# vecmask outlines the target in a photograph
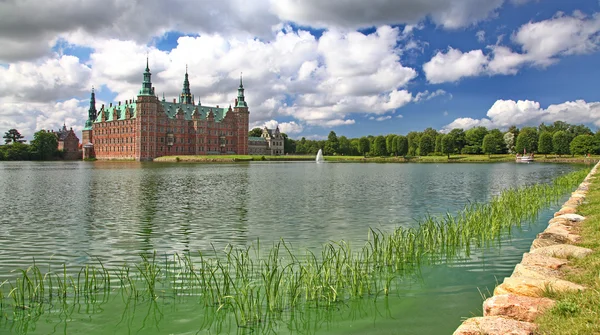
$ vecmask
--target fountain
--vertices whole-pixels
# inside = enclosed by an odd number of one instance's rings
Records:
[[[316,157],[316,161],[317,163],[321,163],[324,162],[323,154],[322,149],[319,149],[319,150]]]

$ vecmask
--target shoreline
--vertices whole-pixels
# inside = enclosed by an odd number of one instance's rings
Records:
[[[539,329],[535,322],[538,317],[558,306],[558,301],[551,299],[560,294],[570,294],[583,292],[587,287],[567,280],[565,276],[565,269],[572,268],[572,263],[578,259],[582,259],[593,252],[594,250],[577,246],[581,239],[580,232],[581,224],[586,218],[578,214],[578,207],[584,203],[594,176],[600,166],[600,161],[592,169],[576,190],[572,192],[571,196],[549,222],[547,228],[537,236],[533,242],[529,252],[524,254],[522,260],[516,265],[510,277],[506,277],[494,290],[493,296],[483,301],[483,316],[467,318],[456,330],[453,335],[498,334],[537,334]]]
[[[449,160],[446,156],[405,157],[373,157],[351,156],[324,156],[325,162],[353,163],[484,163],[515,162],[515,157],[512,155],[497,155],[489,157],[486,155],[459,155],[451,156]],[[301,156],[297,155],[283,156],[262,156],[240,155],[228,155],[222,156],[167,156],[159,157],[153,160],[155,162],[165,162],[174,163],[178,162],[187,163],[230,163],[263,161],[268,162],[304,162],[315,161],[315,156]],[[533,163],[561,163],[594,164],[600,161],[600,156],[594,156],[590,157],[544,157],[536,158]]]

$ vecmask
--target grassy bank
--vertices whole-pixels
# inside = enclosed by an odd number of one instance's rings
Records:
[[[464,162],[468,163],[479,162],[485,163],[496,162],[515,162],[515,155],[504,154],[506,155],[451,155],[449,159],[447,156],[384,157],[342,156],[324,156],[325,161],[334,162],[398,163],[414,162],[427,163],[459,163]],[[285,155],[281,156],[255,155],[194,155],[190,156],[165,156],[154,159],[157,162],[186,162],[209,163],[220,163],[261,161],[314,161],[316,156],[310,155]],[[581,156],[576,157],[566,156],[559,157],[554,155],[545,156],[541,155],[535,158],[535,162],[568,163],[594,163],[600,160],[600,156],[585,157]]]
[[[539,333],[551,335],[564,334],[600,334],[600,180],[598,175],[593,181],[586,197],[586,202],[578,207],[578,212],[586,218],[579,231],[582,238],[580,246],[592,249],[593,253],[582,259],[576,259],[572,260],[566,272],[566,279],[570,281],[584,285],[588,288],[584,292],[553,294],[552,298],[558,301],[556,306],[535,321],[539,326]]]

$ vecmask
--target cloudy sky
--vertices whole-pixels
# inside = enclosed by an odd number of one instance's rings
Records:
[[[277,124],[292,137],[325,138],[330,130],[349,137],[394,133],[401,134],[430,127],[441,130],[478,126],[505,128],[562,120],[572,123],[584,123],[596,130],[600,125],[600,3],[596,0],[205,0],[122,0],[1,0],[0,5],[0,133],[17,127],[29,140],[37,129],[56,129],[64,123],[80,131],[86,119],[91,87],[95,86],[99,105],[135,98],[141,84],[147,54],[157,94],[172,99],[180,92],[187,63],[193,95],[207,105],[227,105],[233,101],[242,71],[251,113],[251,127]]]

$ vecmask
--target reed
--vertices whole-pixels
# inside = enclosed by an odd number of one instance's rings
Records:
[[[100,296],[105,297],[115,291],[119,292],[127,301],[145,299],[155,302],[160,297],[191,297],[218,313],[233,313],[239,327],[256,327],[270,320],[277,319],[301,306],[329,308],[341,302],[359,298],[386,296],[395,290],[399,278],[418,270],[420,265],[452,261],[460,257],[468,257],[474,248],[484,248],[499,242],[501,237],[528,220],[535,218],[541,209],[551,204],[576,187],[589,171],[582,170],[558,178],[550,183],[504,190],[487,203],[469,203],[455,215],[449,214],[438,217],[428,215],[418,220],[417,225],[410,228],[400,227],[388,232],[370,228],[364,245],[354,249],[347,241],[325,243],[319,253],[307,250],[300,253],[282,239],[267,248],[261,247],[260,241],[249,247],[237,248],[230,245],[222,251],[214,250],[210,255],[201,253],[166,256],[160,261],[155,252],[141,257],[141,262],[132,266],[127,265],[108,271],[98,258],[97,263],[87,265],[74,275],[68,274],[65,265],[58,274],[50,270],[44,274],[35,263],[12,281],[0,283],[0,309],[10,310],[16,315],[28,309],[36,308],[56,298],[66,306],[68,297],[77,302],[80,298],[93,302]]]

